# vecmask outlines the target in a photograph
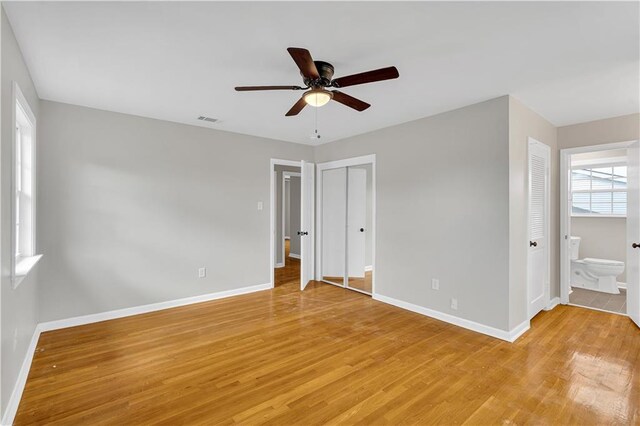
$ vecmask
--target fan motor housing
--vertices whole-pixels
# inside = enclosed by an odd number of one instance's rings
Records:
[[[315,80],[307,78],[303,76],[303,80],[305,84],[310,87],[325,87],[330,86],[334,73],[334,67],[329,63],[322,61],[314,61],[315,64],[320,77],[320,78]]]

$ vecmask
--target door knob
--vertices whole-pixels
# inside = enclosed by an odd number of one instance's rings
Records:
[[[366,230],[364,228],[360,228],[360,232],[364,232]]]
[[[303,236],[308,235],[308,232],[303,231],[299,231],[296,233],[300,236]]]
[[[534,242],[530,241],[530,247],[537,247],[538,243],[537,245],[537,242]]]
[[[632,246],[632,248],[640,248],[640,244],[636,243],[633,243]]]

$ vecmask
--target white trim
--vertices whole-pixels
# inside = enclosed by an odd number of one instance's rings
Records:
[[[368,265],[366,266],[365,267],[365,272],[371,271],[373,270],[373,266],[372,265]]]
[[[268,283],[219,292],[161,302],[99,313],[46,322],[37,324],[8,403],[2,421],[2,425],[11,425],[15,417],[27,379],[39,338],[40,334],[44,332],[94,323],[152,312],[162,310],[209,301],[262,291],[271,289],[272,285]]]
[[[560,304],[560,298],[558,297],[554,297],[554,298],[550,300],[549,304],[544,308],[545,311],[549,311],[553,309]]]
[[[15,201],[16,185],[16,120],[17,114],[16,110],[17,104],[20,104],[21,109],[25,114],[31,128],[31,159],[32,177],[31,182],[32,188],[31,211],[31,242],[32,252],[29,256],[36,256],[37,250],[36,242],[37,206],[37,165],[36,161],[37,143],[37,121],[29,103],[26,99],[17,82],[12,80],[12,117],[11,126],[12,130],[11,149],[12,166],[11,167],[11,199],[10,203],[11,207],[10,217],[11,221],[10,244],[11,255],[10,270],[10,275],[13,289],[16,289],[25,276],[16,276],[16,261],[15,256],[17,243],[17,236],[15,230],[16,218],[16,205]]]
[[[289,257],[296,259],[301,259],[301,255],[299,254],[291,253],[290,251]]]
[[[371,154],[362,156],[326,162],[317,164],[316,191],[316,209],[317,213],[316,228],[315,253],[316,267],[315,269],[316,281],[322,281],[322,195],[322,172],[326,170],[345,167],[371,164],[372,174],[372,228],[371,232],[372,236],[372,264],[368,266],[372,272],[372,297],[376,296],[376,275],[375,271],[376,255],[376,219],[377,211],[376,196],[377,192],[376,183],[376,154]],[[347,286],[346,276],[342,285],[338,286],[345,288],[353,289]]]
[[[279,262],[275,264],[275,268],[281,268],[285,266],[284,262]]]
[[[282,237],[281,242],[281,258],[282,262],[279,262],[276,266],[280,264],[284,265],[286,261],[285,236],[284,238],[285,230],[285,218],[286,214],[285,207],[285,197],[286,199],[285,189],[286,187],[285,176],[283,172],[282,178],[282,182],[281,211],[281,233]]]
[[[270,258],[270,288],[273,288],[275,284],[275,246],[274,248],[275,240],[275,219],[276,221],[275,212],[275,166],[279,165],[297,167],[302,167],[302,161],[285,160],[272,158],[270,160],[270,216],[269,224],[270,222],[270,248],[269,252]]]
[[[268,283],[246,287],[201,295],[133,307],[115,310],[99,313],[46,322],[40,324],[42,331],[47,331],[82,325],[130,316],[162,310],[182,306],[225,298],[250,293],[271,289],[271,285]]]
[[[624,313],[606,310],[589,306],[571,303],[566,304],[569,306],[593,310],[605,313],[617,315],[628,317],[628,314]]]
[[[37,324],[26,352],[13,389],[6,407],[4,415],[2,418],[2,425],[12,425],[25,387],[30,369],[37,345],[41,331],[40,324]]]
[[[407,302],[378,294],[373,294],[373,299],[385,303],[451,324],[473,331],[506,341],[513,342],[530,328],[530,322],[527,320],[511,330],[507,331],[484,325],[476,322],[451,315]]]
[[[290,236],[285,236],[284,239],[286,240],[290,240]]]
[[[571,202],[570,189],[571,156],[576,154],[609,150],[616,149],[627,149],[634,144],[638,142],[637,140],[626,141],[564,149],[560,149],[560,232],[560,244],[561,248],[560,253],[560,303],[569,305],[570,283],[571,270],[570,255],[571,251],[570,247],[571,221],[571,210],[569,206]]]

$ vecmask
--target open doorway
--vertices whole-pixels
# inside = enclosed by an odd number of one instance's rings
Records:
[[[630,316],[635,322],[640,302],[638,264],[638,252],[635,248],[640,232],[637,219],[640,215],[639,202],[638,141],[626,142],[562,150],[561,155],[562,179],[562,247],[561,303]]]
[[[298,161],[271,159],[270,221],[271,223],[270,240],[271,283],[273,287],[285,284],[298,284],[301,290],[313,279],[314,267],[314,251],[313,247],[314,227],[313,201],[314,195],[314,164],[303,161]]]
[[[301,228],[301,178],[300,167],[282,166],[277,164],[275,172],[275,177],[278,189],[276,193],[276,239],[275,262],[276,266],[274,286],[290,283],[298,284],[300,279],[301,237],[299,233]]]

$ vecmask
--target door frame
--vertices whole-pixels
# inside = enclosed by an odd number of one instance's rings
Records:
[[[270,204],[270,209],[270,244],[269,248],[270,260],[270,287],[275,288],[275,269],[276,265],[275,258],[275,243],[276,221],[277,220],[275,204],[276,192],[276,171],[275,169],[277,165],[296,167],[302,167],[302,161],[288,160],[270,158]],[[283,227],[283,254],[284,252],[284,225]],[[284,190],[284,177],[283,179],[282,186]],[[284,263],[284,256],[283,258],[283,265]]]
[[[570,243],[571,221],[571,213],[569,208],[570,196],[570,177],[571,165],[570,163],[571,155],[582,153],[619,149],[626,149],[639,142],[637,140],[610,143],[562,149],[560,151],[560,234],[560,297],[560,303],[565,305],[569,304],[569,295],[571,267],[570,253],[571,253]]]
[[[529,321],[533,316],[530,311],[531,299],[531,287],[529,281],[529,271],[531,267],[529,260],[529,248],[528,244],[530,237],[530,215],[531,183],[530,156],[531,146],[535,145],[543,149],[547,158],[547,166],[545,172],[545,209],[544,214],[545,218],[544,229],[546,240],[545,254],[544,255],[546,267],[544,290],[544,310],[550,305],[551,283],[551,244],[552,244],[550,232],[551,211],[550,206],[551,198],[550,193],[551,187],[550,183],[551,177],[551,150],[549,146],[531,137],[528,137],[527,152],[527,301],[526,310]]]
[[[316,177],[316,219],[315,260],[315,277],[316,281],[320,281],[327,282],[322,280],[322,176],[322,172],[326,170],[352,166],[356,166],[370,164],[372,165],[372,256],[372,288],[371,295],[373,298],[376,294],[376,217],[377,213],[376,194],[376,154],[367,155],[332,161],[317,164],[316,167],[317,172]],[[328,283],[340,287],[347,288],[346,280],[343,280],[343,285],[332,283]],[[370,294],[349,287],[349,289],[369,295]],[[347,253],[345,250],[345,270]]]

